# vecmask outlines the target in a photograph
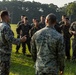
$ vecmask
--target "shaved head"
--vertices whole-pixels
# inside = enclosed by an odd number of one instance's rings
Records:
[[[48,21],[48,23],[53,24],[56,22],[56,18],[55,14],[51,13],[47,15],[46,18]]]

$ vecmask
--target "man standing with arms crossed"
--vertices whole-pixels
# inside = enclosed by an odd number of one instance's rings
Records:
[[[35,63],[36,73],[36,75],[59,75],[59,71],[60,73],[60,75],[63,75],[64,69],[64,63],[65,55],[64,44],[62,35],[57,32],[54,27],[54,26],[56,22],[56,17],[55,15],[51,13],[52,14],[47,15],[46,20],[46,27],[36,32],[33,36],[31,42],[31,51],[33,59]]]
[[[0,23],[0,75],[9,75],[10,61],[11,52],[12,48],[12,44],[19,44],[21,42],[25,42],[26,41],[26,37],[24,35],[23,37],[19,39],[15,39],[14,36],[14,35],[11,29],[9,24],[10,20],[9,14],[8,11],[4,10],[6,11],[1,11],[0,15],[2,23]]]

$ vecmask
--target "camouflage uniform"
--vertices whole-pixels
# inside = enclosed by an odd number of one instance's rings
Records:
[[[18,28],[17,30],[20,31],[21,29],[22,33],[21,37],[25,36],[26,34],[27,40],[24,42],[22,42],[22,49],[23,47],[22,51],[25,56],[26,50],[26,43],[27,45],[30,53],[30,43],[29,30],[31,29],[31,25],[27,24],[21,24]]]
[[[33,22],[31,25],[31,27],[34,27],[35,26]]]
[[[63,24],[61,26],[62,33],[64,38],[65,48],[66,55],[68,60],[70,60],[70,42],[71,34],[69,32],[70,24],[68,23],[67,25]]]
[[[36,26],[32,27],[30,31],[29,32],[30,37],[32,37],[34,33],[40,29],[40,27],[34,27]]]
[[[62,35],[57,32],[54,28],[54,27],[47,26],[42,29],[36,32],[33,36],[31,42],[31,51],[33,59],[36,63],[35,62],[36,70],[36,75],[58,75],[59,70],[60,71],[63,71],[64,69],[64,63],[65,53],[63,39]]]
[[[4,22],[2,23],[0,23],[0,75],[9,75],[10,61],[11,52],[12,48],[12,43],[15,44],[19,44],[20,43],[20,39],[16,39],[15,40],[14,35],[9,25],[10,24],[8,24]]]
[[[44,23],[40,22],[39,21],[39,25],[41,29],[45,27],[45,21]]]
[[[73,59],[76,59],[76,35],[75,33],[72,43],[73,55]],[[72,31],[76,31],[76,22],[73,22],[70,27],[70,34],[71,32]]]
[[[17,33],[17,38],[20,38],[20,30],[17,29],[21,26],[20,25],[24,24],[23,23],[23,21],[19,21],[17,25],[16,31]],[[20,48],[20,44],[16,46],[16,52],[17,54]]]
[[[62,21],[60,21],[59,24],[60,25],[64,24],[64,22]]]
[[[53,27],[57,30],[55,31],[58,31],[60,33],[61,33],[61,29],[59,23],[55,23],[57,24]]]
[[[20,21],[17,23],[17,27],[18,27],[25,22],[21,21]]]

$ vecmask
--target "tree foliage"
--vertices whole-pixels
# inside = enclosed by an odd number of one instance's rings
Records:
[[[70,3],[69,4],[64,6],[64,7],[61,8],[65,10],[62,11],[65,12],[66,15],[70,17],[71,17],[72,21],[75,21],[76,19],[76,1]]]
[[[27,1],[25,3],[25,0],[10,0],[12,1],[8,0],[2,0],[4,1],[0,2],[0,11],[3,10],[8,10],[10,12],[11,18],[12,23],[16,23],[20,20],[20,16],[22,15],[26,15],[29,19],[29,22],[33,21],[32,20],[32,18],[36,18],[40,19],[41,14],[42,15],[46,16],[47,14],[52,13],[56,14],[56,15],[58,19],[58,22],[61,18],[61,15],[65,13],[66,14],[69,16],[72,15],[74,19],[72,20],[76,20],[75,19],[74,15],[76,15],[75,11],[76,13],[76,2],[69,3],[68,5],[64,5],[64,7],[59,8],[58,6],[50,3],[51,4],[42,4],[38,2],[32,1],[33,2]],[[56,9],[58,9],[62,10],[60,11]]]

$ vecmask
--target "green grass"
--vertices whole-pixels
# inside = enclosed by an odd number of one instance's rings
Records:
[[[15,54],[16,48],[15,44],[14,46],[13,44],[12,49],[11,62],[10,75],[34,75],[34,71],[35,73],[34,68],[34,64],[31,57],[27,57],[22,54],[22,48],[20,48],[19,53],[21,54]],[[16,25],[11,25],[11,27],[15,35],[14,34],[15,38],[17,36],[16,33]],[[28,54],[29,54],[28,47],[26,51],[27,53]]]
[[[15,50],[16,46],[14,44],[12,48],[11,62],[10,75],[35,75],[34,62],[33,62],[31,57],[27,57],[23,55],[22,54],[22,48],[20,48],[19,52],[21,53],[19,54],[15,54],[15,52],[16,48]],[[65,61],[65,70],[64,75],[76,75],[76,63],[75,63],[71,61],[69,62],[70,61]],[[11,27],[15,35],[14,35],[16,38],[16,25],[11,25]],[[26,51],[27,51],[27,54],[29,54],[28,47]],[[72,48],[71,51],[70,50],[71,53],[71,57],[72,55]]]

